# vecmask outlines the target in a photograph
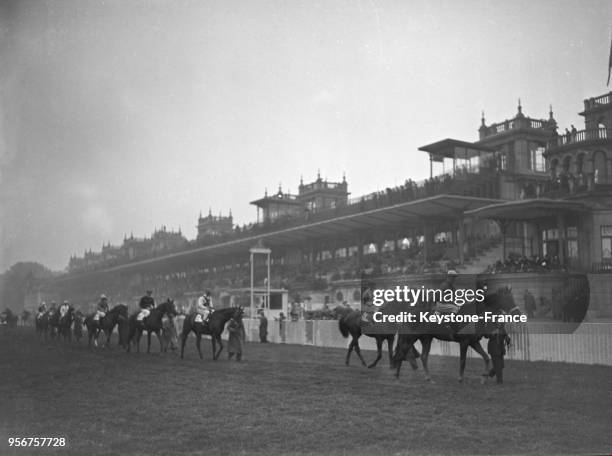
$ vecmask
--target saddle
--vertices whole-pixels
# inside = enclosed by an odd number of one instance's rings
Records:
[[[194,323],[199,323],[203,325],[204,325],[205,329],[209,327],[209,325],[211,314],[208,315],[206,319],[203,318],[201,314],[196,314],[195,318],[194,319]]]

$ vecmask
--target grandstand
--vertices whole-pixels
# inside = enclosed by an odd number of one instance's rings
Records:
[[[359,306],[359,278],[364,274],[393,277],[441,273],[452,267],[466,273],[522,274],[523,288],[538,290],[539,275],[554,271],[588,274],[591,291],[590,317],[612,316],[606,297],[612,290],[605,274],[612,271],[612,93],[584,100],[585,130],[560,134],[551,108],[547,120],[524,116],[520,102],[511,120],[487,125],[483,114],[477,142],[444,139],[420,148],[430,159],[430,178],[418,183],[408,178],[403,185],[355,198],[349,198],[347,179],[330,183],[319,176],[311,183],[300,182],[297,196],[279,191],[251,202],[258,208],[258,220],[247,226],[234,226],[232,216],[198,217],[198,239],[188,242],[179,231],[156,230],[152,238],[140,240],[126,237],[122,246],[105,245],[100,253],[87,252],[83,258],[70,257],[69,272],[55,279],[31,285],[27,306],[34,307],[39,300],[69,296],[78,304],[92,303],[100,292],[110,294],[113,300],[131,303],[146,288],[153,288],[158,297],[171,296],[188,307],[197,293],[209,287],[222,303],[240,302],[241,293],[250,285],[249,249],[258,243],[271,249],[270,284],[262,271],[255,274],[254,287],[270,286],[283,296],[282,310],[288,315],[290,306],[298,301],[312,311],[326,304]],[[542,291],[542,297],[551,296],[551,291]]]

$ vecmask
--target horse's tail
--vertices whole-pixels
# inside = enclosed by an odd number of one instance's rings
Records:
[[[339,329],[343,337],[346,338],[348,337],[350,333],[349,332],[348,326],[346,325],[345,318],[343,317],[338,320],[339,324]]]

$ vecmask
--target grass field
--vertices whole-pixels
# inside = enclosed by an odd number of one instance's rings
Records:
[[[154,454],[423,454],[581,454],[612,453],[612,367],[507,361],[505,385],[480,384],[481,361],[469,358],[464,385],[456,381],[458,359],[433,356],[430,362],[435,384],[425,383],[422,371],[405,370],[398,382],[384,363],[374,370],[343,365],[344,350],[273,344],[247,344],[244,362],[198,360],[191,339],[183,362],[175,354],[129,355],[118,349],[89,351],[85,344],[41,343],[31,328],[19,328],[11,333],[0,330],[0,455],[17,454],[149,455]],[[7,437],[66,437],[67,448],[8,448]],[[210,357],[209,342],[204,341],[205,354]],[[368,360],[375,354],[365,351]]]

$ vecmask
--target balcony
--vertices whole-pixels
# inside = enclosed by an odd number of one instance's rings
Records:
[[[519,130],[529,130],[540,131],[548,129],[548,131],[552,130],[554,121],[549,120],[535,119],[528,117],[518,116],[512,119],[501,122],[492,124],[489,126],[482,125],[480,129],[480,138],[481,140],[486,138]]]
[[[561,148],[566,148],[575,145],[582,145],[580,146],[606,143],[612,139],[612,129],[601,127],[603,128],[576,131],[563,134],[552,138],[549,144],[548,149],[549,151]]]
[[[345,190],[346,184],[345,182],[331,182],[318,180],[314,182],[309,184],[304,184],[300,185],[299,190],[300,194],[316,190],[332,190],[341,189]]]
[[[612,104],[612,92],[600,96],[584,100],[585,111],[595,110],[606,106]],[[583,114],[585,113],[580,113]]]

